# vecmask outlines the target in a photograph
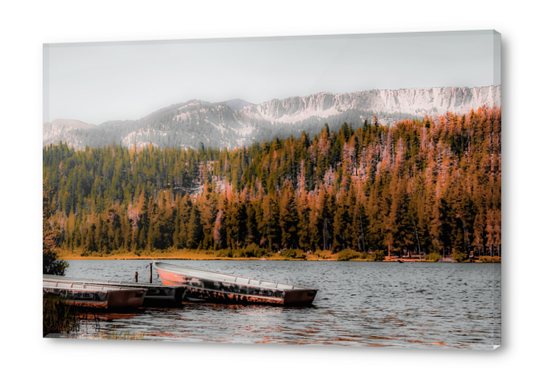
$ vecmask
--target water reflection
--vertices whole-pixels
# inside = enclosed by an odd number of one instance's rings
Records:
[[[145,339],[173,341],[198,341],[242,343],[308,344],[362,346],[489,349],[500,343],[500,292],[500,265],[411,263],[407,265],[369,262],[298,262],[246,261],[178,261],[175,263],[195,268],[315,287],[320,289],[312,307],[298,308],[251,305],[239,305],[188,303],[177,309],[145,309],[131,313],[90,315],[84,320],[85,328],[79,337],[90,338],[112,328],[121,332],[145,332]],[[67,276],[114,280],[131,280],[134,271],[143,272],[146,261],[71,261]]]

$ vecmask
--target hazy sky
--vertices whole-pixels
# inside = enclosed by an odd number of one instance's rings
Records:
[[[492,31],[462,32],[346,35],[334,36],[165,41],[63,44],[44,45],[44,123],[58,118],[73,119],[95,124],[110,120],[138,119],[160,108],[194,99],[216,102],[239,98],[254,103],[294,96],[303,96],[320,92],[343,93],[375,89],[390,89],[459,86],[475,87],[500,84],[500,68],[498,61],[500,36]]]

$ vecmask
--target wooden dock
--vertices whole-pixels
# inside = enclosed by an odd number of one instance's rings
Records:
[[[103,309],[122,308],[137,308],[141,306],[145,297],[147,290],[142,288],[131,288],[109,285],[92,284],[82,283],[75,283],[67,281],[43,280],[43,291],[44,295],[53,295],[58,296],[66,301],[69,305],[86,308],[99,308]]]
[[[106,286],[113,286],[126,289],[142,289],[147,290],[141,305],[143,307],[180,307],[185,293],[185,288],[180,286],[167,286],[159,284],[115,281],[110,281],[91,279],[81,279],[58,276],[50,275],[44,275],[43,277],[44,283],[54,282],[65,283],[72,283],[77,285]]]

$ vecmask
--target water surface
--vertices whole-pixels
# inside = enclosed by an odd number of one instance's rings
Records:
[[[490,349],[500,344],[501,315],[500,310],[500,264],[402,263],[361,262],[245,261],[166,261],[187,267],[314,287],[320,289],[312,306],[304,308],[277,307],[256,305],[221,305],[188,303],[177,309],[146,309],[127,314],[100,314],[96,319],[84,321],[78,338],[92,338],[107,330],[135,333],[144,331],[145,339],[153,340],[242,343],[269,343],[395,347]],[[140,282],[148,282],[148,261],[129,261],[71,260],[66,275],[71,277],[112,280],[133,281],[134,272],[138,270]],[[153,282],[160,282],[155,270]]]

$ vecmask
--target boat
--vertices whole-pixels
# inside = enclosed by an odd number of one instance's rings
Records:
[[[67,304],[78,307],[89,308],[101,308],[105,309],[118,308],[136,308],[142,305],[147,290],[142,288],[129,288],[117,286],[81,283],[77,283],[66,281],[43,280],[43,295],[50,294],[58,296],[64,299]]]
[[[154,266],[158,273],[163,284],[166,285],[181,286],[185,287],[185,297],[188,301],[220,303],[262,304],[293,306],[306,306],[312,303],[318,290],[313,288],[301,286],[261,280],[183,267],[163,262],[154,262]]]
[[[142,288],[147,290],[141,307],[178,307],[182,305],[182,300],[185,292],[185,288],[181,286],[167,286],[159,284],[116,281],[107,281],[96,279],[79,279],[53,275],[43,275],[43,281],[59,281],[82,284],[86,284],[121,287],[126,288]]]

